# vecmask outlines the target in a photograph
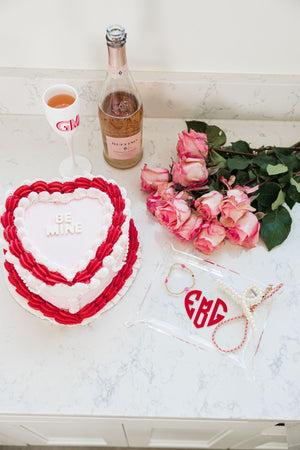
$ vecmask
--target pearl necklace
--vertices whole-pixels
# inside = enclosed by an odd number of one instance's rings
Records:
[[[252,286],[246,290],[243,296],[237,294],[234,290],[224,283],[220,282],[218,284],[226,289],[227,293],[231,293],[233,299],[239,303],[243,309],[244,314],[225,320],[219,323],[215,328],[212,335],[212,342],[220,352],[225,353],[231,353],[236,351],[243,347],[246,341],[248,332],[248,327],[249,321],[253,327],[253,323],[256,331],[256,329],[252,315],[252,314],[257,307],[264,301],[271,297],[283,287],[283,282],[274,287],[271,285],[266,289],[265,293],[261,296],[259,301],[253,304],[254,299],[258,298],[261,291],[257,286]],[[236,320],[240,320],[241,319],[245,319],[245,325],[244,334],[242,339],[239,345],[230,349],[224,349],[217,344],[215,336],[218,330],[223,326],[231,323]],[[253,292],[255,297],[250,297],[251,293],[253,296]],[[244,300],[239,300],[242,296]]]
[[[232,300],[240,306],[254,333],[257,334],[257,330],[256,325],[254,321],[253,315],[250,307],[256,303],[260,303],[262,299],[263,295],[263,291],[258,287],[254,285],[247,288],[241,295],[235,290],[224,282],[220,280],[217,280],[217,283],[222,290],[228,295],[230,296]]]

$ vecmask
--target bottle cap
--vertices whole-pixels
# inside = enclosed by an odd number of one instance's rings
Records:
[[[127,35],[123,26],[115,24],[108,27],[106,31],[106,37],[107,45],[114,48],[122,47],[126,42],[126,39]]]

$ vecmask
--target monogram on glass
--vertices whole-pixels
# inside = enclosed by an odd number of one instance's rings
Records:
[[[80,123],[80,112],[79,97],[77,91],[71,86],[63,84],[58,84],[48,88],[44,93],[42,99],[44,109],[47,120],[54,131],[59,135],[65,139],[71,156],[66,158],[60,163],[59,169],[61,176],[70,177],[83,174],[91,171],[91,163],[86,157],[74,154],[73,137]]]
[[[126,169],[132,167],[138,163],[142,156],[142,137],[143,105],[138,91],[127,65],[126,48],[126,35],[124,27],[117,25],[113,25],[107,28],[106,37],[108,52],[108,69],[101,95],[100,97],[98,110],[103,142],[103,150],[104,156],[107,162],[114,167]]]

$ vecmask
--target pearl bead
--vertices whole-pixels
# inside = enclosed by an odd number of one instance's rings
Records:
[[[246,289],[242,295],[221,280],[217,280],[217,284],[229,295],[230,295],[232,299],[236,304],[240,305],[245,317],[249,322],[250,325],[254,332],[256,332],[256,326],[250,309],[250,305],[255,304],[261,301],[262,297],[262,292],[260,288],[256,286],[251,286]],[[250,298],[254,291],[255,297]]]

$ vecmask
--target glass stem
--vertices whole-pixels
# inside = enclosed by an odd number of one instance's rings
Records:
[[[74,152],[73,143],[73,136],[68,136],[67,138],[66,136],[67,145],[72,158],[74,168],[75,167],[77,167],[77,164]]]

